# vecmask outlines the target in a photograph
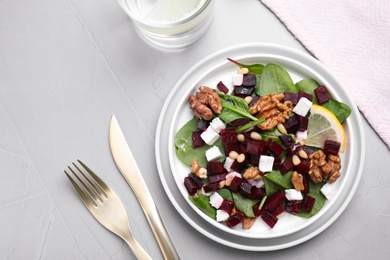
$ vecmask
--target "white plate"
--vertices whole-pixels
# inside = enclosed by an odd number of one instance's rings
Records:
[[[276,45],[254,43],[231,47],[211,55],[200,61],[194,66],[181,78],[172,91],[166,101],[159,119],[156,137],[156,158],[161,181],[168,196],[179,213],[187,222],[204,235],[220,243],[236,248],[255,251],[264,251],[281,249],[296,245],[305,241],[320,233],[338,218],[350,201],[358,185],[363,167],[364,149],[364,143],[362,125],[360,115],[352,99],[340,82],[335,78],[331,72],[315,59],[310,56],[292,49]],[[209,218],[189,201],[183,183],[184,177],[189,173],[189,168],[183,165],[177,158],[174,151],[173,138],[178,129],[192,117],[187,101],[189,95],[197,91],[198,87],[202,85],[214,86],[221,80],[226,79],[237,70],[237,66],[228,61],[228,57],[246,64],[275,62],[285,68],[296,82],[302,78],[314,78],[321,84],[326,85],[332,96],[336,99],[341,100],[352,108],[352,113],[345,124],[345,129],[347,137],[347,144],[345,152],[342,157],[342,176],[337,183],[337,193],[335,198],[327,202],[324,208],[316,215],[309,219],[304,219],[287,214],[279,220],[274,229],[270,229],[260,220],[249,230],[244,230],[239,227],[232,229]]]

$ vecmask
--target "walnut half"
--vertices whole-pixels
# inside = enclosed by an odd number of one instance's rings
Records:
[[[198,92],[194,95],[190,95],[189,99],[190,107],[194,112],[195,116],[199,118],[203,118],[205,120],[211,120],[213,116],[213,112],[219,115],[222,111],[222,106],[220,101],[220,97],[210,88],[205,86],[201,86]]]
[[[339,155],[327,155],[321,150],[316,151],[318,152],[313,153],[310,157],[310,167],[308,172],[310,177],[313,182],[318,183],[326,180],[330,183],[334,183],[340,176],[341,162]]]

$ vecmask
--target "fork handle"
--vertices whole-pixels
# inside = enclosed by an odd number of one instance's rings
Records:
[[[123,239],[128,245],[130,247],[137,258],[137,259],[144,260],[153,260],[141,246],[133,237],[130,232],[125,232],[127,233],[120,237],[124,238]]]

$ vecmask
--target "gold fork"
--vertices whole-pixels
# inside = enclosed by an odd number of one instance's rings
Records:
[[[131,232],[126,211],[122,203],[116,194],[91,170],[81,161],[77,159],[78,162],[82,167],[78,167],[73,161],[72,164],[76,170],[73,170],[69,165],[68,168],[79,182],[76,182],[65,169],[64,171],[74,188],[77,194],[94,217],[106,228],[123,239],[130,247],[138,259],[151,259],[151,258],[134,238]],[[86,177],[86,173],[91,177]],[[81,171],[84,167],[85,171]]]

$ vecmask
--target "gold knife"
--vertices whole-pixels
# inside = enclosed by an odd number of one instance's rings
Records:
[[[164,259],[180,259],[166,230],[163,224],[153,199],[145,182],[127,143],[115,116],[113,114],[110,121],[109,136],[109,140],[111,152],[115,162],[118,168],[134,192],[142,208],[163,255]]]

